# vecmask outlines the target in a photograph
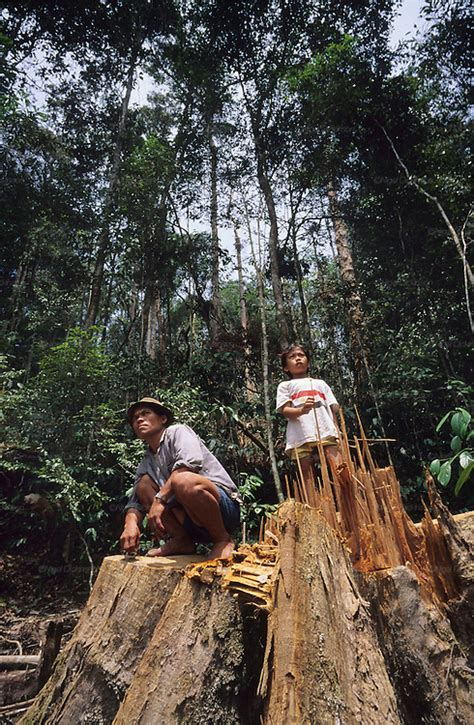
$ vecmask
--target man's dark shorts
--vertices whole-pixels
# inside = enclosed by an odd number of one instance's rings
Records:
[[[240,523],[240,506],[238,502],[234,500],[222,489],[218,488],[220,494],[219,505],[222,518],[227,532],[231,535],[238,527]],[[205,528],[196,525],[186,513],[183,525],[192,540],[196,543],[209,543],[212,541],[208,532]]]

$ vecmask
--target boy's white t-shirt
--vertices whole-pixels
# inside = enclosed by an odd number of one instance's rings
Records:
[[[279,413],[286,403],[291,402],[294,407],[302,406],[308,396],[315,397],[315,408],[295,419],[287,419],[286,450],[300,446],[308,442],[318,441],[318,426],[320,439],[331,437],[338,437],[338,432],[333,420],[330,405],[338,403],[330,387],[322,380],[310,378],[298,378],[285,381],[278,385],[276,409]],[[317,425],[314,417],[317,416]]]

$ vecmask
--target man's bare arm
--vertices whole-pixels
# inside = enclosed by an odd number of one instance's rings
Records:
[[[152,504],[148,513],[148,522],[151,529],[155,536],[162,536],[166,534],[166,530],[162,518],[166,503],[173,493],[172,484],[173,478],[176,478],[182,472],[191,472],[196,473],[190,468],[185,466],[181,466],[173,470],[170,476],[160,489],[159,494],[161,499],[156,499]]]
[[[128,509],[126,513],[124,527],[120,540],[121,550],[127,552],[136,551],[139,545],[140,537],[140,526],[143,520],[143,514],[136,509]]]

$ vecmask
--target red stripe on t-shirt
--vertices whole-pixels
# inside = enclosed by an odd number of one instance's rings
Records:
[[[302,397],[311,397],[320,396],[323,400],[327,400],[325,394],[317,390],[303,390],[291,395],[291,401]]]

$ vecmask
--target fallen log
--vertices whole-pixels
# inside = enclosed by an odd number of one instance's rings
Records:
[[[4,669],[9,670],[20,669],[24,669],[32,666],[37,667],[40,661],[40,655],[0,655],[0,670]]]

